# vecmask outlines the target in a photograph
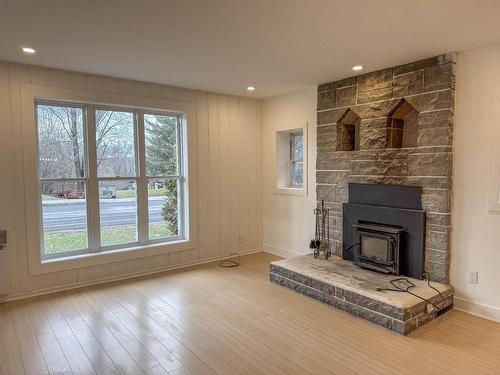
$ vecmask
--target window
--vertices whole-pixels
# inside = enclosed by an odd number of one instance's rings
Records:
[[[289,187],[300,188],[303,186],[303,136],[302,132],[298,133],[294,133],[290,134],[290,170]]]
[[[38,101],[36,105],[36,115],[38,150],[38,168],[43,258],[49,258],[123,248],[184,239],[186,195],[186,170],[183,160],[183,127],[180,114],[137,109],[108,107],[84,104],[72,104]]]
[[[295,194],[302,195],[306,194],[307,176],[306,168],[307,162],[306,160],[307,156],[307,126],[303,128],[284,130],[280,130],[276,132],[276,192],[282,194]]]

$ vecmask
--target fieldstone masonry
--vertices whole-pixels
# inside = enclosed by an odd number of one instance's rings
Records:
[[[342,203],[347,201],[347,184],[351,182],[408,185],[417,185],[423,188],[423,208],[427,212],[426,231],[425,266],[433,281],[449,283],[451,195],[452,191],[452,161],[453,121],[455,82],[455,54],[448,54],[324,84],[318,86],[317,123],[317,154],[316,169],[318,202],[324,200],[327,207],[331,209],[331,228],[332,248],[337,255],[341,255],[342,229]],[[391,148],[394,144],[388,136],[389,122],[388,117],[405,101],[416,111],[417,134],[415,147]],[[337,146],[343,142],[337,142],[339,123],[350,109],[359,119],[359,144],[352,151],[342,151]]]

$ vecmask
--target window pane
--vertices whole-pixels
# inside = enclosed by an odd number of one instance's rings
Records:
[[[144,114],[146,160],[146,174],[149,176],[157,176],[174,175],[178,174],[178,152],[177,116]]]
[[[179,235],[179,222],[178,215],[180,211],[179,204],[179,188],[177,179],[150,179],[148,182],[148,207],[149,229],[149,238],[152,240],[162,238],[166,238]]]
[[[47,255],[69,252],[88,248],[87,227],[87,211],[85,181],[73,182],[41,182],[42,204],[43,232],[44,253]]]
[[[50,105],[37,105],[37,118],[39,161],[39,174],[40,178],[72,178],[85,176],[85,162],[84,133],[83,112],[82,108]]]
[[[292,168],[291,185],[294,186],[302,186],[303,184],[303,163],[301,162],[292,162]]]
[[[120,180],[116,181],[99,181],[99,188],[100,225],[101,241],[101,246],[108,246],[131,243],[137,241],[137,211],[136,184],[134,180]]]
[[[126,112],[105,110],[96,110],[96,140],[98,175],[100,177],[129,177],[136,176],[135,142],[134,123],[134,113],[130,112]]]
[[[303,136],[301,135],[295,135],[294,137],[293,135],[294,150],[294,154],[293,156],[294,160],[299,161],[303,161]]]

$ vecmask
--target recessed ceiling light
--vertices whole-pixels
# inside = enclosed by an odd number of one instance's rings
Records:
[[[28,47],[24,47],[21,49],[24,53],[29,54],[33,54],[37,51],[35,49]]]
[[[252,92],[256,90],[256,87],[252,86],[248,86],[247,88],[247,92],[248,91]]]
[[[355,71],[360,71],[364,68],[363,67],[362,65],[356,65],[352,67],[352,70]]]

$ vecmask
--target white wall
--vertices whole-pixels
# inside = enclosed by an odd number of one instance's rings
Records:
[[[258,100],[105,77],[23,65],[0,62],[0,229],[8,229],[8,248],[11,290],[7,298],[87,284],[110,279],[151,272],[223,257],[235,250],[246,252],[261,248],[262,244],[262,159],[261,134],[262,102]],[[198,221],[198,248],[135,259],[37,275],[29,273],[26,237],[31,228],[26,225],[24,194],[23,153],[20,89],[22,84],[29,84],[113,94],[191,103],[195,106],[197,127],[198,215],[194,220]],[[237,241],[238,233],[244,236],[243,244]]]
[[[313,211],[316,197],[315,186],[316,138],[316,85],[302,90],[264,100],[263,105],[263,131],[262,136],[263,158],[263,246],[265,250],[278,254],[287,256],[296,253],[307,253],[309,242],[314,234],[314,222]],[[308,122],[308,184],[307,195],[285,195],[276,193],[276,131],[303,127]]]
[[[456,291],[457,307],[500,321],[500,214],[490,213],[488,201],[490,133],[491,124],[497,128],[492,130],[494,134],[499,134],[500,121],[491,121],[491,106],[492,96],[500,97],[500,44],[458,53],[457,59],[457,82],[454,139],[453,211],[452,220],[451,281]],[[479,285],[468,284],[468,273],[471,269],[479,272]],[[495,151],[500,155],[500,148]]]

